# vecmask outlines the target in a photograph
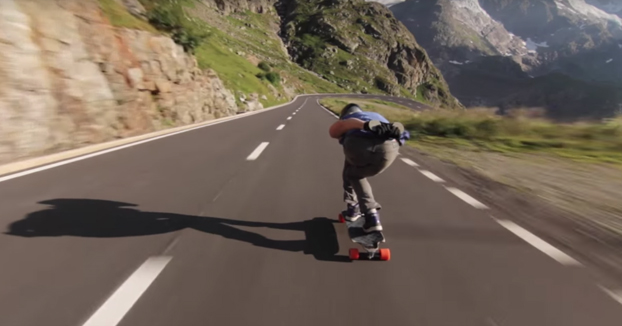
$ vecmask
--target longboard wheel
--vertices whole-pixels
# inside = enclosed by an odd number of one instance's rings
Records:
[[[390,251],[391,250],[387,248],[383,248],[379,250],[380,258],[381,260],[386,261],[390,260],[390,255],[391,257]]]
[[[349,258],[352,260],[358,260],[360,256],[359,251],[357,249],[353,248],[349,250]]]
[[[339,214],[339,222],[341,223],[345,223],[345,219],[342,214]]]

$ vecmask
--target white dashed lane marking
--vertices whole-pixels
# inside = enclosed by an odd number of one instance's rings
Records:
[[[581,263],[538,237],[515,223],[508,220],[495,219],[499,224],[536,248],[563,265],[568,266],[581,266]]]
[[[269,144],[269,142],[262,142],[247,158],[247,160],[251,161],[252,160],[256,160],[261,154]]]
[[[167,256],[159,256],[157,257],[151,257],[144,262],[103,304],[82,326],[113,326],[117,325],[140,297],[166,266],[172,258]]]
[[[414,167],[418,167],[419,165],[415,162],[407,158],[402,158],[401,160],[405,163],[409,165],[410,166]]]
[[[427,177],[433,181],[439,183],[441,183],[446,182],[443,179],[437,176],[431,172],[426,170],[420,170],[420,171],[423,175]]]
[[[285,126],[286,125],[282,124],[280,125],[275,129],[278,130],[282,130]]]
[[[445,188],[456,196],[472,206],[479,209],[488,209],[488,207],[474,198],[459,189],[451,187],[449,187]]]

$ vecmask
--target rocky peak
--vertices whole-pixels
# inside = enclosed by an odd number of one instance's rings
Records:
[[[418,94],[424,94],[426,100],[438,105],[448,107],[461,106],[449,93],[449,88],[440,72],[433,64],[425,51],[415,40],[412,34],[394,16],[390,10],[380,3],[372,2],[367,3],[363,0],[291,0],[280,9],[283,24],[282,33],[292,59],[306,68],[317,72],[350,90],[359,90],[369,87],[376,87],[395,95],[407,92],[414,96]]]
[[[462,63],[473,60],[483,55],[522,56],[529,52],[524,41],[506,30],[504,26],[490,17],[482,8],[477,0],[430,0],[428,1],[409,1],[395,5],[391,8],[397,18],[402,21],[428,51],[436,63],[442,65],[449,62]]]
[[[511,95],[515,104],[522,98],[530,98],[529,105],[538,105],[568,108],[568,111],[584,111],[581,107],[594,102],[594,111],[607,112],[617,106],[615,90],[608,93],[602,90],[612,90],[611,85],[604,85],[603,82],[622,84],[622,20],[615,14],[618,10],[613,1],[599,0],[409,0],[390,7],[398,19],[403,22],[425,48],[448,80],[453,92],[465,103],[476,105],[497,105]],[[586,89],[580,94],[585,101],[570,100],[568,94],[577,94],[576,89]],[[540,91],[549,81],[557,86],[548,93]],[[607,93],[608,101],[593,100]],[[557,78],[561,72],[566,78]]]

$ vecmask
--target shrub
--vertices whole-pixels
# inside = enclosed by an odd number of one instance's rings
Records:
[[[267,62],[263,61],[258,64],[258,68],[266,72],[270,72],[271,71],[271,67]]]
[[[274,85],[278,85],[280,83],[281,79],[280,75],[278,73],[274,72],[270,72],[266,74],[266,78],[268,81]]]
[[[278,86],[281,80],[280,74],[279,74],[276,72],[272,72],[262,73],[264,72],[256,74],[256,77],[263,80],[267,80],[272,84],[276,86]]]
[[[184,50],[190,53],[194,53],[194,51],[209,35],[202,26],[189,18],[184,11],[183,6],[176,1],[162,1],[159,5],[150,10],[147,15],[150,23],[158,29],[170,33],[173,40],[178,44],[184,47]]]

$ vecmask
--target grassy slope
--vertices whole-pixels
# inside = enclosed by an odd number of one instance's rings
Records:
[[[151,25],[149,23],[139,19],[129,13],[124,6],[119,3],[115,0],[99,0],[101,8],[108,18],[113,25],[115,26],[148,31],[154,33],[159,32]]]
[[[542,120],[518,116],[514,117],[500,117],[489,111],[483,110],[454,111],[440,110],[417,112],[400,109],[394,105],[394,109],[370,105],[367,109],[377,111],[392,121],[402,121],[414,136],[410,144],[424,150],[434,150],[434,147],[446,147],[477,152],[485,151],[503,153],[545,153],[580,161],[610,163],[622,166],[622,118],[605,123],[592,123],[558,124]],[[347,103],[341,99],[323,99],[321,103],[336,113]]]
[[[244,57],[236,54],[240,51],[245,55],[251,55],[262,61],[266,61],[270,63],[274,70],[286,79],[285,85],[293,87],[296,93],[341,93],[345,91],[331,83],[324,80],[290,62],[284,51],[280,46],[280,40],[271,27],[273,17],[268,14],[258,14],[250,12],[232,14],[227,17],[210,17],[213,24],[215,19],[222,19],[218,23],[211,26],[214,33],[212,38],[197,51],[198,59],[208,67],[212,68],[234,84],[234,90],[241,83],[251,83],[255,85],[242,85],[246,91],[259,90],[259,94],[267,94],[267,87],[268,83],[260,81],[255,75],[262,71]],[[243,73],[244,81],[240,80],[238,73]],[[262,90],[257,81],[263,84],[266,89]],[[245,26],[246,23],[250,23],[252,27]]]
[[[199,66],[203,69],[213,69],[228,89],[236,93],[236,101],[240,104],[241,92],[247,97],[252,93],[257,93],[260,97],[260,102],[266,107],[286,102],[290,99],[285,91],[284,87],[290,88],[292,93],[344,93],[343,89],[290,62],[284,51],[279,45],[280,39],[270,27],[271,20],[275,18],[267,14],[241,13],[225,17],[217,13],[203,4],[193,0],[140,0],[148,11],[164,4],[182,5],[193,19],[184,22],[189,28],[206,32],[207,38],[200,43],[195,52]],[[155,33],[161,33],[154,26],[130,14],[124,7],[114,0],[99,0],[102,9],[114,26],[143,30]],[[249,54],[261,60],[270,61],[274,71],[280,74],[284,82],[273,85],[268,81],[258,78],[256,74],[263,72],[248,58]],[[245,23],[252,23],[252,28],[246,27]],[[238,51],[244,55],[237,55]]]

